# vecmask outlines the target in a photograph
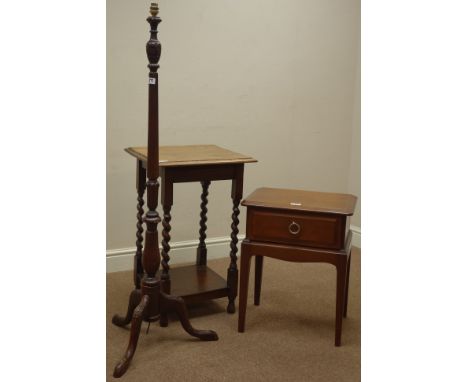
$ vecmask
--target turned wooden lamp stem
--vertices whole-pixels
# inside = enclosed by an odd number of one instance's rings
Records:
[[[157,225],[161,220],[156,210],[158,202],[159,179],[159,118],[158,95],[158,75],[159,61],[161,53],[161,45],[157,38],[157,28],[161,20],[157,15],[159,10],[157,3],[152,3],[150,8],[151,16],[146,19],[151,26],[150,35],[150,39],[146,45],[146,50],[148,59],[149,77],[148,89],[149,93],[148,114],[148,146],[147,179],[147,198],[148,210],[145,217],[145,222],[147,226],[145,246],[143,256],[143,264],[146,275],[145,279],[154,279],[160,263],[160,258],[157,234]]]
[[[158,75],[159,61],[161,53],[161,45],[157,38],[157,28],[161,20],[157,15],[159,10],[157,3],[152,3],[150,10],[151,15],[146,19],[151,26],[150,35],[150,39],[146,45],[146,51],[149,62],[148,66],[149,70],[149,81],[148,85],[149,91],[148,118],[148,150],[147,173],[147,200],[148,210],[144,218],[146,225],[145,242],[142,261],[145,274],[142,283],[142,290],[143,294],[151,294],[153,288],[157,287],[157,283],[156,274],[159,268],[161,259],[159,250],[157,226],[161,220],[157,211],[159,184],[158,180],[159,176],[159,118],[158,95]],[[148,312],[151,318],[152,312]]]

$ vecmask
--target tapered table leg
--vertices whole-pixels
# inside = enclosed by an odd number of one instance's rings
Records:
[[[208,189],[210,185],[211,181],[201,181],[202,188],[201,201],[200,209],[201,207],[200,218],[199,241],[197,252],[196,264],[200,266],[206,265],[207,261],[207,253],[206,242],[205,244],[207,225],[206,226],[207,219]]]
[[[254,300],[254,304],[258,306],[260,304],[261,286],[262,282],[263,264],[264,257],[262,256],[255,256],[255,279]]]
[[[245,332],[245,322],[248,291],[249,278],[250,270],[251,256],[250,252],[245,245],[242,244],[241,249],[241,256],[240,260],[241,264],[240,268],[241,272],[240,277],[239,305],[238,328],[238,332]]]
[[[344,310],[345,288],[346,278],[347,256],[341,255],[343,256],[338,256],[338,260],[336,265],[337,271],[337,276],[336,299],[336,307],[335,330],[335,346],[340,346],[341,344],[342,323]]]
[[[351,259],[352,249],[348,256],[347,264],[346,277],[345,296],[344,304],[344,308],[343,317],[347,317],[348,298],[349,290],[349,283],[350,271]]]

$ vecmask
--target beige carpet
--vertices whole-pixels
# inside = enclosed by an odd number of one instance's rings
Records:
[[[237,333],[237,314],[230,315],[225,312],[227,298],[206,302],[189,308],[192,325],[200,329],[213,329],[218,333],[219,342],[203,342],[188,336],[173,317],[168,328],[160,328],[158,323],[153,323],[146,336],[147,323],[143,325],[137,351],[130,367],[121,380],[143,382],[152,381],[304,381],[351,382],[360,380],[360,251],[354,248],[351,269],[348,315],[343,324],[342,347],[334,347],[334,328],[336,271],[333,266],[325,264],[291,263],[265,258],[261,306],[253,306],[253,279],[251,279],[245,333]],[[113,367],[123,354],[128,342],[129,330],[116,327],[111,324],[111,318],[114,313],[126,313],[128,295],[132,287],[132,272],[120,272],[107,275],[107,370],[108,380],[112,380]],[[225,276],[229,259],[209,260],[210,267],[221,275]]]

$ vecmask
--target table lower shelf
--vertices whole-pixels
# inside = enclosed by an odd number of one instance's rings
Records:
[[[169,271],[171,283],[171,289],[170,293],[173,295],[182,297],[187,303],[198,302],[205,300],[219,298],[228,296],[228,289],[226,280],[221,277],[207,266],[188,265],[190,266],[184,266],[172,268]]]

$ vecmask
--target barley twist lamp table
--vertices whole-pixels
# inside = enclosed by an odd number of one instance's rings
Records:
[[[335,334],[335,346],[341,346],[342,317],[346,317],[348,296],[352,233],[349,228],[351,215],[353,215],[357,199],[354,195],[267,188],[259,188],[243,201],[242,205],[247,207],[247,218],[246,237],[241,246],[241,257],[238,332],[244,332],[251,256],[255,256],[255,277],[254,304],[259,306],[262,278],[263,258],[267,257],[294,262],[323,262],[335,265],[337,272]]]
[[[162,270],[160,274],[168,293],[181,297],[188,303],[228,296],[229,302],[227,308],[228,313],[235,313],[235,307],[234,302],[237,295],[238,280],[237,259],[238,225],[239,205],[242,198],[244,163],[257,162],[254,158],[213,145],[189,145],[187,146],[163,146],[159,147],[160,157],[159,162],[161,181],[161,202],[164,213],[162,223],[163,228],[161,260]],[[171,208],[173,204],[173,190],[174,184],[184,182],[200,182],[202,187],[199,238],[195,265],[174,268],[170,271],[169,263],[171,220]],[[231,261],[227,273],[227,281],[207,267],[207,252],[206,243],[208,191],[211,181],[232,180],[231,196],[233,204],[232,213],[230,256]],[[137,159],[137,191],[138,195],[137,214],[137,248],[134,258],[134,280],[135,288],[139,290],[143,272],[142,267],[143,231],[142,227],[147,158],[147,147],[133,147],[125,149],[128,153]],[[160,320],[160,325],[167,326],[167,317],[163,316]]]

